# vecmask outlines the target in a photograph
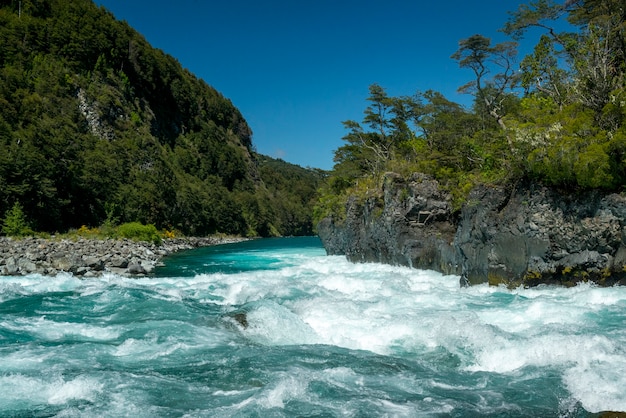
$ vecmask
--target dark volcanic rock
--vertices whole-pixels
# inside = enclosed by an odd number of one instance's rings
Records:
[[[450,195],[439,187],[436,181],[422,175],[414,175],[407,181],[394,174],[386,174],[382,199],[371,198],[360,204],[355,198],[348,202],[346,219],[341,223],[327,217],[318,225],[318,232],[329,254],[344,254],[352,261],[374,261],[405,265],[461,275],[463,284],[492,283],[535,285],[543,283],[570,284],[590,280],[603,285],[626,284],[626,198],[622,195],[597,192],[569,193],[535,185],[515,185],[508,188],[481,186],[474,189],[459,214],[452,212]]]
[[[415,174],[407,182],[396,174],[388,173],[385,178],[382,198],[369,198],[362,204],[354,197],[348,202],[347,215],[345,221],[337,222],[330,218],[324,219],[318,226],[318,233],[329,254],[345,254],[349,260],[363,262],[382,262],[436,270],[451,274],[461,274],[453,243],[456,227],[451,205],[451,196],[440,189],[437,182],[423,175]]]

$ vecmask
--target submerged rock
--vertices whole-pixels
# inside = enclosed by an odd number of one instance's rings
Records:
[[[602,285],[626,284],[626,197],[619,194],[598,192],[568,193],[533,184],[504,187],[479,186],[472,191],[460,211],[454,211],[451,205],[452,195],[440,188],[436,180],[421,174],[415,174],[406,180],[390,172],[385,178],[382,196],[359,201],[355,197],[348,202],[345,220],[324,219],[318,226],[318,232],[328,254],[345,254],[351,261],[399,264],[461,275],[461,284],[502,283],[512,286],[548,283],[571,285],[581,281],[592,281]]]
[[[248,326],[247,314],[244,312],[239,312],[232,315],[232,316],[245,330]]]

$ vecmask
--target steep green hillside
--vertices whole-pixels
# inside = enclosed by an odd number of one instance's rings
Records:
[[[1,0],[0,6],[0,216],[19,201],[34,230],[55,232],[84,225],[95,226],[105,222],[137,221],[155,224],[158,228],[177,229],[187,234],[202,235],[218,232],[255,235],[294,234],[311,230],[310,218],[301,217],[302,206],[288,207],[279,191],[268,189],[262,180],[256,155],[252,151],[252,132],[238,109],[218,92],[186,70],[172,57],[150,46],[144,38],[125,23],[116,20],[111,13],[87,0]],[[310,187],[316,187],[320,174],[310,170],[303,172]],[[265,165],[262,177],[281,176]],[[309,194],[289,198],[308,202]],[[274,221],[291,217],[298,220],[293,223]]]
[[[275,225],[280,231],[289,231],[289,235],[313,235],[313,208],[317,200],[317,189],[322,183],[326,176],[324,171],[317,169],[304,168],[284,161],[261,155],[256,155],[259,166],[259,173],[266,188],[267,204],[268,209],[266,213],[271,224]]]

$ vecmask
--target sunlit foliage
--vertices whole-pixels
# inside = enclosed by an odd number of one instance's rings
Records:
[[[519,6],[502,30],[516,40],[493,45],[488,37],[477,34],[461,40],[458,49],[452,56],[461,68],[468,69],[474,76],[458,90],[473,95],[473,106],[468,109],[433,91],[420,92],[410,97],[389,97],[381,86],[372,85],[363,122],[345,121],[348,133],[343,139],[347,142],[335,152],[335,168],[322,189],[316,209],[316,220],[330,215],[341,221],[348,199],[374,193],[381,194],[381,174],[387,170],[407,175],[413,172],[429,173],[453,194],[455,207],[460,207],[468,191],[477,183],[507,183],[530,180],[569,190],[598,189],[621,191],[626,183],[626,10],[622,1],[575,0],[564,2],[538,0]],[[517,64],[516,49],[528,28],[538,28],[544,31],[533,51]],[[558,31],[559,26],[573,30]]]

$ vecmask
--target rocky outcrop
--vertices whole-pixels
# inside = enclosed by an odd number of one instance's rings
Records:
[[[0,237],[0,275],[22,275],[31,274],[54,275],[60,272],[68,272],[77,276],[92,277],[108,272],[129,276],[141,276],[151,273],[163,257],[174,252],[198,247],[238,241],[238,238],[185,238],[165,239],[161,245],[140,241],[108,239],[104,240],[86,239],[69,240],[65,239],[60,240],[36,238],[17,239]]]
[[[331,218],[324,219],[318,226],[318,233],[326,249],[329,254],[345,254],[349,260],[359,262],[379,262],[411,266],[417,268],[437,270],[452,274],[460,274],[460,269],[453,244],[457,226],[451,205],[451,196],[440,189],[437,182],[421,174],[415,174],[407,182],[397,174],[389,173],[385,178],[382,197],[361,200],[352,197],[347,204],[346,219],[339,222]]]
[[[84,117],[90,130],[93,135],[101,139],[111,140],[115,139],[115,134],[113,128],[105,123],[101,116],[99,108],[96,102],[92,102],[88,101],[86,91],[80,87],[77,92],[77,96],[79,105],[78,107],[80,112]]]
[[[568,285],[589,280],[603,285],[626,284],[626,196],[600,192],[570,193],[532,184],[520,184],[503,187],[479,186],[473,190],[460,211],[454,211],[451,206],[451,195],[441,189],[436,181],[424,175],[416,174],[406,180],[395,174],[386,174],[382,197],[348,201],[346,220],[325,219],[318,225],[318,232],[329,254],[344,254],[352,261],[375,261],[436,270],[448,274],[460,274],[462,284],[503,283],[514,286],[547,283]]]

